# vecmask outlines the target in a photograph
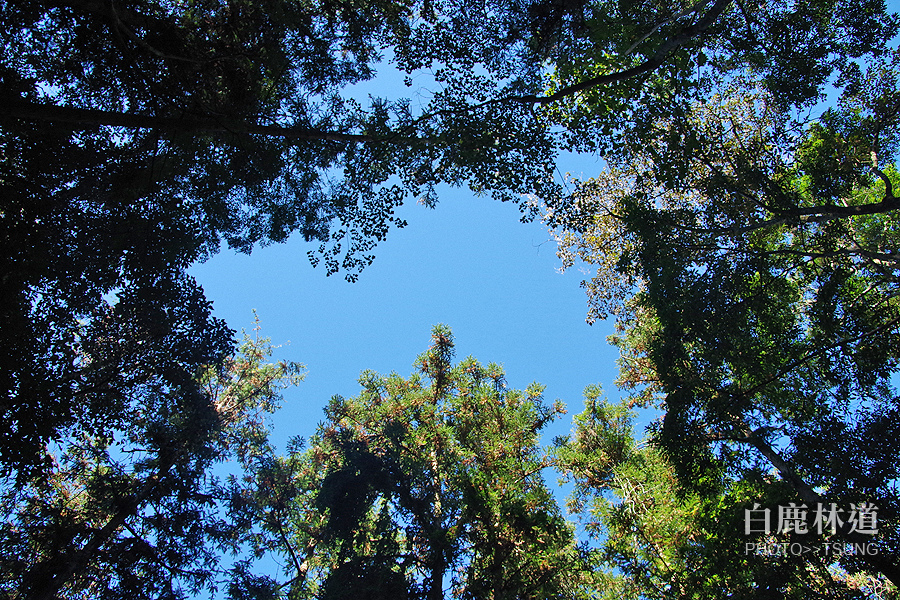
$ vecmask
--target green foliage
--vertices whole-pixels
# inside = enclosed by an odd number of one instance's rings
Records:
[[[872,48],[866,73],[854,71],[838,105],[808,124],[784,106],[763,73],[727,82],[719,92],[654,125],[667,137],[645,140],[646,146],[609,158],[610,170],[578,187],[571,205],[584,211],[554,211],[550,220],[566,224],[558,235],[567,264],[583,259],[598,266],[598,274],[588,285],[593,318],[612,311],[619,315],[619,334],[612,339],[622,349],[622,383],[634,392],[631,403],[662,409],[664,417],[651,429],[651,439],[673,471],[683,498],[698,498],[696,547],[673,572],[718,573],[698,594],[721,595],[723,589],[789,597],[859,597],[861,579],[898,583],[896,475],[891,422],[897,409],[898,288],[895,185],[896,113],[897,53]],[[865,501],[879,506],[878,557],[750,557],[725,561],[743,546],[734,519],[754,497],[762,505],[835,503],[842,508]],[[634,582],[638,589],[667,590],[656,582]],[[597,470],[608,481],[610,469],[601,462]],[[844,529],[834,539],[857,541]],[[616,239],[625,241],[612,248],[602,242]],[[619,521],[605,515],[611,532]],[[873,82],[864,93],[860,81]]]
[[[450,332],[441,329],[413,379],[366,374],[360,399],[335,400],[311,448],[276,457],[268,444],[254,390],[274,399],[271,383],[294,374],[288,366],[266,367],[258,354],[234,363],[232,337],[185,269],[225,245],[243,251],[297,234],[320,244],[310,259],[354,280],[392,227],[404,226],[395,209],[413,197],[432,207],[443,182],[519,203],[527,218],[540,205],[563,242],[566,265],[583,258],[599,268],[587,286],[594,318],[618,314],[624,383],[634,404],[665,409],[651,451],[634,447],[624,410],[593,401],[576,425],[576,441],[558,450],[585,494],[643,486],[661,507],[610,504],[596,515],[609,523],[609,566],[594,584],[625,594],[745,593],[794,595],[847,590],[804,562],[718,562],[733,539],[713,526],[752,489],[765,502],[796,496],[844,503],[874,500],[885,514],[880,560],[841,559],[848,578],[885,575],[897,584],[896,470],[897,264],[898,53],[889,43],[900,21],[880,0],[817,2],[488,1],[186,2],[11,1],[2,5],[0,208],[0,340],[9,358],[0,368],[0,473],[8,476],[5,580],[85,595],[92,576],[120,596],[178,596],[178,582],[208,587],[211,539],[284,553],[293,574],[287,588],[294,597],[378,594],[439,597],[444,576],[466,597],[566,596],[583,583],[568,530],[543,487],[536,434],[555,412],[539,403],[540,390],[506,391],[499,367],[467,361],[452,366]],[[223,535],[201,490],[202,473],[227,447],[253,475],[229,483],[228,509],[237,529]],[[351,87],[382,69],[387,55],[408,83],[424,75],[428,94],[360,101]],[[559,150],[597,150],[610,169],[566,195],[552,177]],[[231,597],[275,597],[280,588],[241,561],[232,570]],[[831,84],[841,89],[839,102],[813,122],[803,117]],[[761,475],[775,465],[781,479]]]
[[[599,389],[587,389],[584,412],[576,416],[572,437],[558,440],[554,455],[556,466],[575,487],[569,502],[571,510],[582,517],[583,525],[593,541],[589,557],[594,567],[591,586],[601,598],[681,598],[710,599],[724,597],[837,598],[861,598],[877,579],[853,578],[840,569],[835,556],[819,554],[813,558],[786,552],[766,554],[756,552],[757,545],[772,548],[784,544],[804,544],[811,549],[823,541],[814,534],[745,532],[744,511],[768,506],[777,514],[777,507],[796,500],[794,489],[762,469],[745,469],[737,479],[722,470],[699,491],[695,481],[683,486],[669,449],[656,443],[635,443],[631,437],[632,412],[624,405],[612,405],[599,397]]]
[[[0,272],[0,341],[11,359],[0,368],[0,471],[27,474],[46,467],[46,444],[70,427],[90,428],[93,419],[115,418],[116,407],[87,382],[98,362],[79,348],[116,308],[116,295],[131,312],[153,314],[159,330],[185,328],[179,305],[194,305],[191,342],[198,359],[183,370],[190,376],[198,364],[219,362],[230,352],[230,333],[213,317],[184,269],[218,251],[222,244],[248,253],[256,244],[281,242],[294,232],[322,245],[310,257],[330,274],[342,270],[351,280],[373,260],[372,248],[402,222],[394,210],[409,197],[434,205],[438,183],[465,184],[507,200],[552,189],[552,145],[546,130],[527,109],[477,111],[467,116],[466,106],[474,95],[495,93],[506,85],[474,74],[483,63],[515,89],[535,91],[539,78],[523,44],[507,44],[501,34],[522,17],[514,11],[498,10],[503,26],[481,20],[493,8],[386,1],[380,2],[128,2],[107,6],[84,0],[11,2],[0,7],[0,27],[5,33],[0,60],[0,136],[4,148],[0,162]],[[373,99],[367,107],[345,88],[372,78],[384,52],[390,49],[398,66],[409,72],[440,62],[445,70],[436,80],[447,88],[417,114],[408,98]],[[104,356],[109,370],[129,371],[135,365],[120,353]],[[171,373],[170,385],[181,385],[185,373]],[[465,19],[446,20],[445,14],[468,15]],[[134,360],[149,367],[153,355]],[[93,415],[78,414],[89,403]]]
[[[407,378],[364,371],[360,378],[361,394],[355,398],[334,397],[326,410],[326,419],[305,450],[271,459],[248,486],[234,493],[242,497],[252,495],[258,522],[262,524],[259,550],[275,549],[285,560],[291,598],[444,598],[448,593],[461,598],[569,598],[578,596],[583,576],[570,525],[564,520],[542,477],[550,462],[538,446],[539,432],[563,410],[558,403],[548,407],[542,401],[542,388],[535,383],[525,390],[508,389],[498,364],[481,365],[471,357],[453,365],[453,341],[449,328],[438,326],[433,329],[433,346],[415,362],[418,372]]]
[[[558,150],[593,149],[618,155],[626,162],[645,151],[661,181],[671,184],[687,178],[691,153],[714,139],[688,128],[693,102],[749,76],[781,112],[807,107],[835,77],[847,84],[848,98],[887,153],[896,141],[890,123],[880,121],[896,94],[890,79],[894,60],[884,47],[898,23],[877,1],[770,4],[609,2],[574,3],[437,1],[345,3],[323,2],[132,2],[108,8],[86,0],[9,2],[0,9],[0,26],[7,32],[0,61],[3,155],[0,167],[3,269],[2,341],[17,361],[1,371],[3,422],[11,424],[0,451],[7,472],[40,468],[41,445],[78,420],[71,410],[85,390],[76,376],[81,326],[101,320],[111,294],[127,289],[142,298],[162,279],[189,286],[184,267],[217,251],[222,242],[242,251],[298,233],[321,244],[310,258],[353,279],[373,260],[372,249],[392,228],[404,225],[394,211],[412,197],[434,206],[438,184],[464,185],[500,199],[518,201],[528,217],[538,198],[562,221],[583,208],[565,196],[552,176]],[[365,106],[349,87],[373,77],[386,54],[407,78],[427,74],[430,99],[374,98]],[[856,143],[852,132],[835,129],[827,144]],[[10,448],[13,429],[28,440],[23,453]],[[829,185],[825,172],[808,172],[811,186]],[[858,64],[865,61],[881,61],[864,75]],[[811,153],[831,151],[813,143]]]
[[[211,472],[213,466],[233,457],[244,461],[260,454],[267,438],[266,416],[279,407],[281,390],[300,381],[302,367],[289,363],[271,364],[264,362],[272,351],[267,339],[245,337],[239,354],[227,359],[223,367],[205,367],[197,379],[199,386],[170,389],[150,383],[136,396],[119,406],[118,427],[104,432],[74,432],[58,443],[49,468],[34,478],[4,481],[0,502],[5,520],[0,531],[0,589],[12,598],[182,598],[215,588],[223,576],[219,562],[223,552],[240,552],[239,538],[246,524],[222,518],[226,499]]]

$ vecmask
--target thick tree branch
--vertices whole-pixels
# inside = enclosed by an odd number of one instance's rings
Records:
[[[878,252],[862,249],[843,249],[831,251],[796,250],[789,248],[778,249],[762,251],[750,250],[738,250],[747,255],[784,255],[806,257],[812,259],[818,259],[822,258],[827,259],[838,257],[861,257],[881,266],[887,266],[888,263],[900,266],[900,255]],[[712,246],[712,250],[732,250],[729,248]],[[700,249],[706,249],[706,247],[696,246]]]
[[[766,228],[792,222],[814,223],[825,222],[839,218],[843,218],[886,213],[900,209],[900,199],[889,194],[881,202],[868,204],[844,206],[832,205],[823,205],[808,207],[801,207],[775,212],[779,216],[740,227],[695,227],[677,224],[673,225],[678,229],[700,233],[716,235],[740,235]]]
[[[193,132],[223,135],[256,135],[280,138],[291,141],[328,141],[354,143],[384,143],[402,145],[426,145],[434,142],[424,138],[395,136],[378,136],[328,131],[302,127],[289,127],[201,118],[186,115],[182,117],[161,117],[147,114],[78,108],[26,102],[13,102],[0,110],[0,122],[14,120],[66,123],[82,130],[105,126],[177,132]]]
[[[644,62],[629,69],[596,77],[565,87],[550,95],[544,96],[530,95],[509,97],[491,102],[512,102],[545,105],[586,90],[619,82],[654,70],[661,66],[670,55],[679,48],[708,29],[722,14],[730,4],[732,0],[717,0],[702,19],[693,25],[686,28],[678,35],[664,42],[653,56]]]
[[[624,53],[625,56],[629,55],[641,44],[663,27],[669,25],[686,16],[697,12],[702,8],[711,2],[711,0],[700,0],[697,4],[693,5],[674,15],[657,23],[652,29],[643,35],[628,48]]]
[[[767,428],[762,428],[752,431],[740,420],[738,426],[742,433],[742,437],[736,439],[741,442],[749,444],[758,450],[779,472],[782,477],[808,505],[826,504],[823,497],[816,492],[781,456],[761,435]],[[892,555],[863,553],[861,558],[874,570],[881,573],[896,586],[900,588],[900,569]],[[845,542],[853,544],[865,544],[873,541],[871,537],[852,530],[847,522],[836,527],[836,535]]]
[[[892,188],[892,182],[884,172],[875,166],[870,168],[871,172],[880,178],[884,182],[885,186],[885,200],[889,199],[898,200],[894,196]]]
[[[885,213],[900,208],[900,200],[891,194],[887,194],[881,202],[868,204],[843,206],[833,205],[826,205],[810,207],[804,207],[777,212],[780,216],[790,218],[798,218],[809,217],[807,221],[815,221],[818,216],[826,219],[867,215]]]

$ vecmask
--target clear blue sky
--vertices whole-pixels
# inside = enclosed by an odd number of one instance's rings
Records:
[[[572,414],[581,412],[583,387],[599,382],[610,395],[617,398],[615,387],[617,350],[606,343],[612,323],[585,324],[586,298],[579,284],[583,276],[575,269],[560,275],[555,243],[540,222],[520,223],[518,207],[475,196],[463,189],[445,188],[435,211],[411,203],[400,212],[410,225],[392,232],[376,251],[376,260],[355,283],[347,283],[340,274],[326,278],[324,268],[312,268],[305,253],[314,247],[297,238],[244,255],[227,250],[191,270],[214,303],[215,313],[235,329],[252,329],[254,308],[261,319],[262,334],[281,346],[275,358],[299,361],[308,367],[307,381],[287,393],[284,408],[276,415],[274,440],[281,450],[288,436],[311,436],[322,416],[322,410],[332,395],[355,396],[358,392],[357,376],[364,369],[410,375],[414,359],[429,346],[432,325],[443,322],[453,329],[457,345],[457,360],[472,354],[482,363],[495,362],[504,365],[509,386],[520,389],[535,381],[546,385],[547,402],[560,398],[570,411],[548,434],[557,435],[569,432]]]

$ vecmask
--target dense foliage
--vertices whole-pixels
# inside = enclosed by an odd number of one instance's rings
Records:
[[[622,384],[633,391],[632,404],[660,409],[665,416],[652,433],[653,446],[662,450],[686,496],[699,503],[697,522],[706,556],[692,571],[707,569],[720,578],[712,598],[723,588],[749,595],[767,589],[782,596],[856,597],[846,581],[900,581],[898,548],[897,445],[898,294],[897,177],[897,111],[900,53],[873,47],[866,63],[847,66],[839,100],[814,120],[785,107],[782,97],[754,72],[722,83],[717,93],[654,125],[662,135],[609,159],[609,169],[597,178],[576,184],[568,211],[555,212],[563,260],[572,265],[580,259],[597,265],[596,275],[584,284],[590,296],[590,319],[618,314],[620,333],[612,339],[622,350]],[[810,524],[818,506],[838,506],[847,520],[863,502],[878,506],[878,538],[862,536],[846,523],[827,538],[842,543],[873,544],[871,553],[851,556],[768,557],[763,570],[744,561],[728,566],[711,551],[729,537],[718,528],[711,539],[706,532],[757,503],[773,509],[794,502],[807,507]],[[768,541],[816,541],[787,531]]]
[[[4,485],[0,501],[5,521],[0,529],[0,588],[6,596],[32,599],[66,597],[117,598],[178,598],[215,587],[218,582],[220,554],[242,550],[239,541],[246,525],[227,516],[228,490],[212,476],[212,468],[224,461],[253,455],[268,436],[267,416],[279,407],[281,390],[302,378],[302,366],[290,363],[269,364],[265,361],[272,351],[266,339],[245,337],[239,352],[218,367],[208,366],[197,374],[196,386],[172,389],[150,383],[140,394],[119,406],[118,426],[82,432],[62,442],[43,476],[30,479],[23,485]]]
[[[513,73],[523,50],[518,43],[497,55],[498,35],[483,24],[472,30],[486,36],[481,55],[451,49],[456,32],[477,20],[449,24],[434,14],[413,18],[422,7],[390,2],[365,4],[268,2],[138,2],[108,5],[76,0],[72,2],[7,2],[0,9],[3,38],[1,102],[3,259],[2,342],[12,358],[0,370],[3,389],[0,459],[7,474],[33,472],[46,459],[41,446],[70,427],[86,426],[78,412],[102,361],[89,355],[90,329],[117,312],[141,314],[164,330],[190,329],[182,364],[163,377],[184,382],[198,363],[221,361],[231,337],[208,313],[202,294],[183,269],[219,249],[220,243],[248,252],[255,244],[283,241],[292,231],[323,244],[313,259],[352,278],[373,259],[369,250],[398,222],[393,209],[408,196],[433,204],[437,182],[464,183],[507,199],[549,187],[550,153],[540,125],[525,135],[506,136],[518,118],[537,123],[525,110],[457,122],[453,103],[484,86],[473,79],[457,80],[457,71],[471,75],[478,60]],[[409,99],[375,100],[365,106],[344,89],[372,77],[381,53],[390,47],[403,68],[420,69],[442,60],[450,70],[436,78],[449,87],[425,108],[431,117],[413,114]],[[102,357],[107,370],[132,370],[123,351]],[[534,86],[533,66],[514,79]],[[97,401],[97,410],[115,412],[105,401]],[[188,314],[179,314],[181,305],[196,307]]]
[[[282,557],[287,581],[282,585],[290,598],[442,599],[447,596],[478,599],[579,597],[584,575],[572,531],[542,477],[550,462],[538,445],[540,431],[563,411],[559,404],[544,405],[537,383],[523,391],[508,388],[498,364],[481,365],[471,357],[453,365],[453,341],[449,329],[438,325],[433,332],[433,346],[414,363],[418,371],[407,379],[395,374],[382,376],[367,370],[360,376],[361,394],[354,398],[334,397],[326,410],[326,419],[304,450],[298,440],[286,456],[267,455],[258,458],[264,466],[234,488],[247,520],[261,524],[253,541],[258,549],[274,551]]]

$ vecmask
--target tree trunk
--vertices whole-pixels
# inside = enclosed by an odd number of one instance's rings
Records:
[[[757,432],[749,432],[742,441],[753,446],[778,470],[782,477],[797,493],[803,501],[809,504],[825,504],[824,499],[796,473],[778,453],[775,449],[759,436]],[[861,558],[874,570],[882,574],[897,587],[900,588],[900,568],[897,563],[895,554],[884,554],[880,553],[876,555],[862,554]],[[836,534],[843,542],[853,544],[864,544],[872,541],[872,537],[864,535],[855,531],[850,531],[850,527],[846,523],[836,528]]]

